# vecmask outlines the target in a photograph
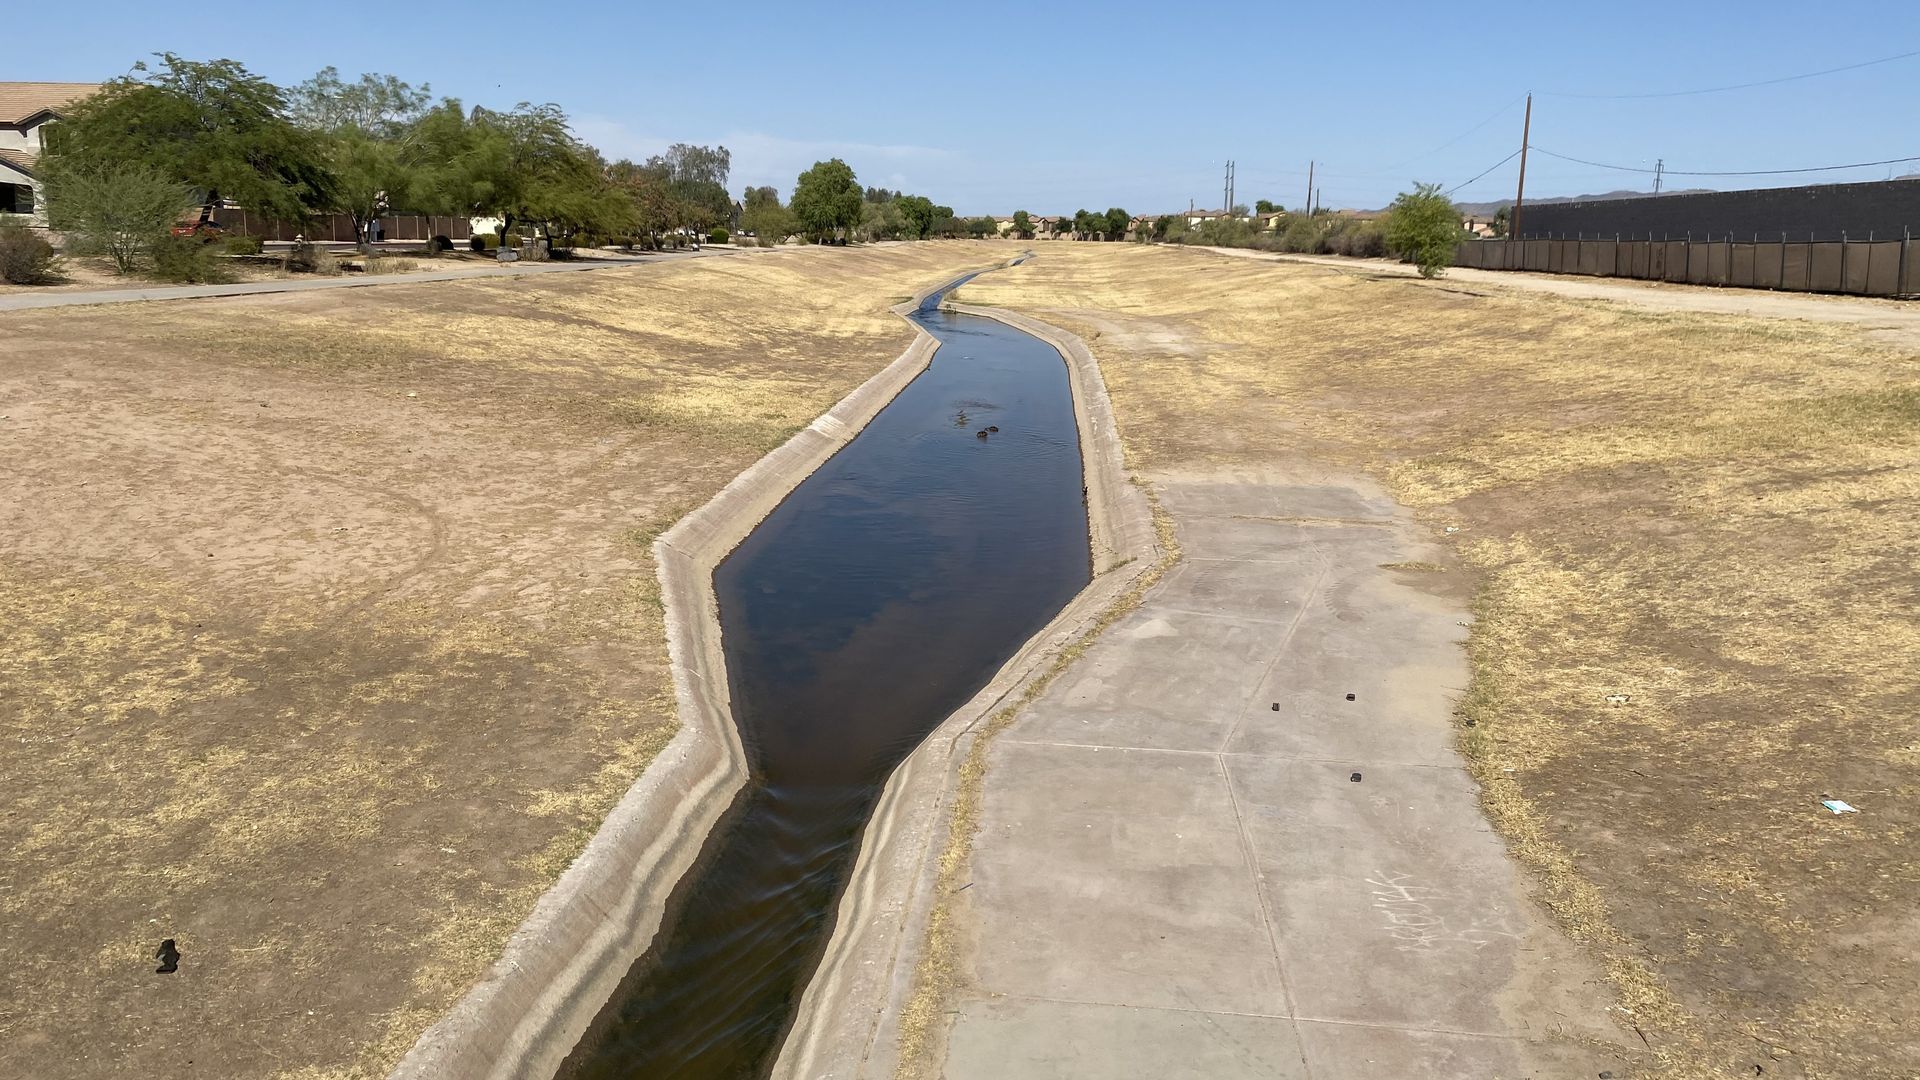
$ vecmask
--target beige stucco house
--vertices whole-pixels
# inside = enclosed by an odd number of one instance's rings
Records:
[[[47,125],[58,120],[61,109],[99,90],[96,83],[0,82],[0,214],[28,215],[33,224],[45,225],[45,213],[37,162],[43,146],[43,132]]]

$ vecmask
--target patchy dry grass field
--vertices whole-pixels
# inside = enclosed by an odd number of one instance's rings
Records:
[[[379,1075],[492,961],[507,936],[673,729],[650,539],[899,353],[912,331],[885,308],[926,285],[1008,253],[968,243],[875,249],[798,251],[564,275],[0,315],[0,921],[9,947],[0,1022],[8,1075],[51,1078],[117,1076],[363,1077]],[[178,974],[157,976],[150,955],[169,936],[184,954]]]
[[[1149,475],[1318,462],[1368,470],[1450,536],[1479,597],[1470,648],[1476,676],[1460,711],[1462,738],[1491,816],[1536,875],[1539,895],[1602,961],[1667,1076],[1888,1078],[1920,1076],[1920,634],[1920,355],[1852,326],[1665,313],[1474,287],[1126,245],[1046,244],[1039,259],[968,285],[967,300],[1022,309],[1081,333],[1101,359],[1134,465]],[[1859,815],[1833,816],[1820,805],[1829,796],[1857,805]]]

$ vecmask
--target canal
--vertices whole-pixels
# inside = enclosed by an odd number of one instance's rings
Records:
[[[1055,348],[997,321],[938,310],[942,291],[912,316],[941,343],[931,362],[860,434],[800,485],[718,568],[715,578],[734,712],[749,761],[750,779],[671,904],[660,933],[560,1072],[571,1078],[748,1078],[768,1071],[824,948],[868,818],[891,771],[930,731],[971,697],[1090,580],[1090,557],[1081,460],[1067,367]]]

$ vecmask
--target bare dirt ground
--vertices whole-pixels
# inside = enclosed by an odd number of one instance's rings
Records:
[[[1920,737],[1915,670],[1920,664],[1920,356],[1865,325],[1658,311],[1505,289],[1128,245],[1048,244],[1036,260],[966,286],[967,301],[1020,308],[1083,335],[1102,362],[1133,465],[1150,477],[1326,465],[1370,471],[1454,544],[1456,563],[1399,567],[1475,590],[1477,616],[1468,646],[1474,673],[1457,720],[1488,814],[1535,877],[1536,894],[1608,970],[1626,1028],[1647,1040],[1663,1076],[1885,1078],[1920,1076]],[[1831,815],[1821,799],[1846,799],[1859,814]]]
[[[899,353],[912,331],[885,309],[925,285],[1011,253],[1010,246],[953,243],[682,262],[600,273],[0,314],[0,845],[0,922],[11,945],[0,1022],[9,1076],[377,1077],[492,961],[512,930],[674,728],[650,539]],[[180,971],[158,976],[150,957],[163,937],[179,941]]]

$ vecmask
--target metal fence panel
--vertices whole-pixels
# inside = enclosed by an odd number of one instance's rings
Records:
[[[1902,244],[1897,242],[1870,242],[1864,245],[1866,266],[1864,292],[1878,296],[1894,296],[1899,292],[1899,274]]]
[[[1725,286],[1730,280],[1730,261],[1731,245],[1724,242],[1712,242],[1703,245],[1705,257],[1705,284]]]
[[[1901,295],[1909,295],[1920,293],[1920,243],[1908,243],[1906,252]]]
[[[1579,242],[1577,254],[1577,272],[1585,275],[1596,276],[1602,274],[1601,251],[1601,242]]]
[[[1783,287],[1782,258],[1786,245],[1778,243],[1757,243],[1749,246],[1752,265],[1750,280],[1755,287],[1778,289]]]
[[[1756,283],[1755,244],[1733,244],[1730,250],[1730,259],[1727,276],[1727,283],[1734,286],[1751,287]]]
[[[1809,243],[1809,270],[1807,291],[1838,292],[1843,289],[1843,245],[1838,242]]]

